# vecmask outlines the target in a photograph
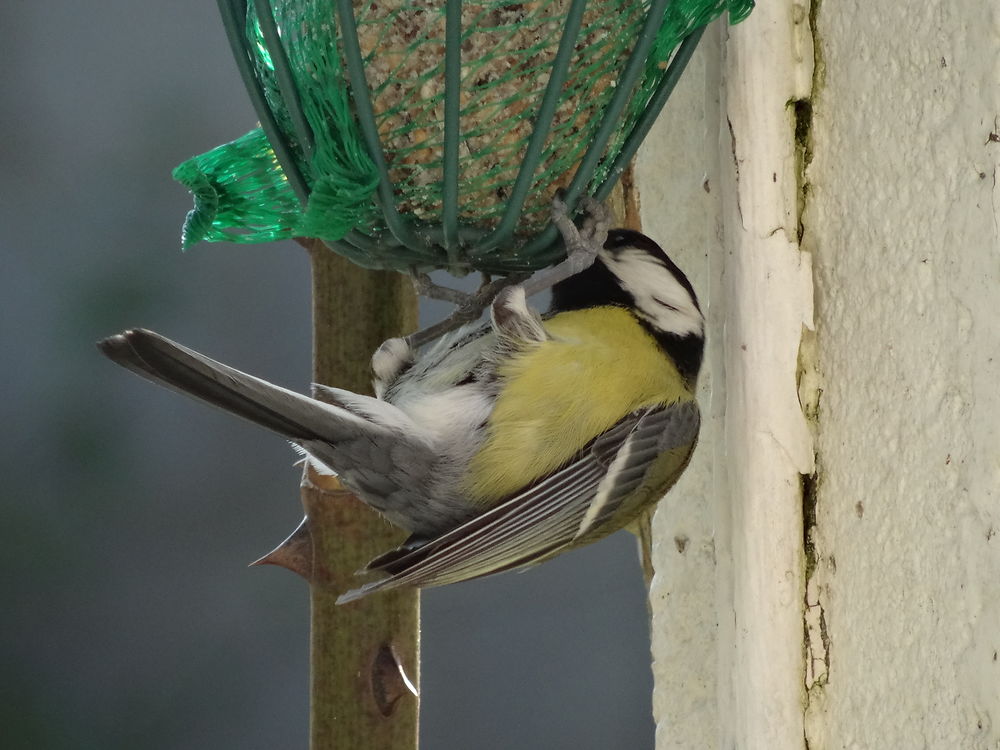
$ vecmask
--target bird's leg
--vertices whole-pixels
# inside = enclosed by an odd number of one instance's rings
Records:
[[[545,289],[590,267],[596,258],[598,251],[603,248],[611,225],[612,215],[604,204],[589,196],[584,196],[579,201],[586,214],[579,230],[570,217],[566,204],[559,197],[553,198],[552,211],[552,220],[563,238],[567,253],[566,260],[551,268],[536,273],[523,284],[526,294],[529,296]]]
[[[404,339],[412,350],[447,333],[479,318],[483,310],[490,305],[502,289],[520,283],[528,297],[590,267],[604,243],[611,225],[611,213],[604,204],[588,196],[579,199],[585,214],[579,230],[574,224],[565,203],[558,197],[552,200],[552,221],[562,235],[567,253],[566,260],[551,268],[537,272],[529,277],[524,274],[513,274],[493,280],[484,274],[484,281],[475,293],[470,294],[435,284],[426,273],[411,272],[415,290],[421,295],[450,302],[456,305],[456,310],[447,318]]]
[[[496,296],[491,307],[491,320],[502,346],[506,346],[515,341],[515,346],[544,341],[548,338],[539,313],[528,305],[523,287],[515,285],[504,288]]]
[[[467,303],[471,295],[456,289],[439,285],[432,281],[427,273],[411,270],[410,275],[415,290],[418,295],[432,299],[446,301],[456,305],[461,306]]]
[[[373,375],[373,386],[377,397],[381,398],[400,375],[411,367],[415,360],[413,350],[406,339],[397,337],[384,341],[374,353],[371,360],[371,367]]]
[[[485,308],[489,306],[499,291],[508,286],[519,283],[526,278],[526,274],[513,274],[492,280],[485,273],[482,283],[477,291],[471,294],[433,284],[426,274],[413,274],[415,288],[419,294],[451,302],[456,305],[456,309],[450,316],[439,322],[406,337],[406,342],[412,350],[449,332],[478,319]]]

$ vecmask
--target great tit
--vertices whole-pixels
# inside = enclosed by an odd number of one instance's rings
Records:
[[[374,591],[402,586],[435,586],[533,565],[630,525],[677,481],[695,448],[701,419],[693,392],[703,356],[704,318],[691,283],[656,243],[638,232],[605,227],[588,238],[597,243],[595,263],[552,287],[551,310],[543,317],[528,306],[522,286],[507,287],[494,299],[489,324],[467,326],[416,352],[401,338],[387,340],[372,356],[375,398],[323,385],[314,385],[313,398],[295,393],[221,364],[145,329],[134,329],[104,340],[98,346],[114,361],[152,381],[180,391],[269,428],[290,440],[317,472],[338,475],[343,485],[411,537],[402,545],[373,560],[365,569],[384,576],[340,597],[347,602]]]

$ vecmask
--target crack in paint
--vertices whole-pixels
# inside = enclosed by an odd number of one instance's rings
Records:
[[[811,707],[815,711],[831,673],[831,643],[818,573],[821,556],[817,543],[818,527],[818,489],[822,474],[821,458],[816,456],[813,473],[802,475],[802,504],[804,561],[803,622],[803,654],[805,662],[805,714],[803,747],[810,749],[809,715]],[[803,247],[808,241],[805,220],[812,187],[807,173],[814,157],[813,131],[815,103],[825,73],[817,24],[821,0],[812,0],[808,5],[808,25],[804,32],[812,35],[813,67],[808,96],[789,101],[793,119],[798,190],[797,201],[797,239],[800,252],[811,252]],[[823,391],[819,365],[819,352],[816,331],[803,327],[798,359],[797,378],[800,405],[813,431],[818,429],[821,396]]]
[[[995,233],[996,237],[1000,237],[1000,193],[997,189],[997,166],[994,166],[992,173],[992,201],[994,209],[993,213]],[[1000,142],[1000,136],[996,135],[1000,132],[1000,116],[995,116],[993,124],[993,129],[990,134],[985,145]]]
[[[740,197],[741,193],[739,188],[740,180],[740,162],[737,153],[737,149],[735,131],[731,119],[727,116],[726,120],[731,140],[731,150],[735,172],[735,180],[736,188],[735,193],[737,210],[740,220],[741,227],[746,231],[746,225],[743,216]]]
[[[804,596],[804,645],[806,664],[806,679],[807,701],[811,700],[814,692],[827,684],[830,672],[830,656],[831,646],[821,594],[816,574],[820,557],[814,536],[817,530],[818,472],[802,476],[803,520],[806,582]]]

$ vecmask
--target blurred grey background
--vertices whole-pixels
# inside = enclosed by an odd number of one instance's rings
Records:
[[[293,243],[255,246],[201,245],[182,255],[178,235],[191,198],[170,177],[171,168],[189,156],[241,135],[255,125],[212,2],[87,2],[10,0],[0,5],[0,61],[0,292],[4,395],[0,402],[4,439],[0,485],[0,612],[0,747],[110,750],[307,747],[307,586],[285,570],[244,566],[279,542],[300,520],[295,455],[281,439],[135,378],[100,358],[94,341],[131,325],[152,328],[223,361],[293,388],[308,388],[310,334],[309,271],[305,253]],[[649,748],[654,744],[646,608],[634,540],[624,533],[531,571],[427,591],[424,596],[422,745],[430,750]]]

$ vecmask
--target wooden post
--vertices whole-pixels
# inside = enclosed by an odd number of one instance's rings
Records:
[[[310,750],[415,750],[418,742],[419,627],[419,593],[415,590],[391,591],[345,605],[335,605],[338,595],[359,584],[354,574],[372,558],[401,542],[403,535],[332,480],[309,473],[303,478],[302,497],[306,519],[286,548],[303,556],[311,587],[311,655]],[[316,241],[304,241],[312,258],[314,311],[314,381],[364,393],[370,390],[369,360],[373,351],[384,339],[413,331],[417,323],[417,302],[408,279],[400,273],[362,270]]]

